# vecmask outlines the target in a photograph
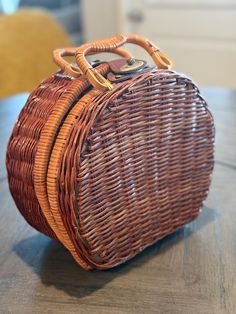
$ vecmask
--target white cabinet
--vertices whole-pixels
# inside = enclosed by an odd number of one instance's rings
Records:
[[[236,80],[235,76],[236,66],[236,0],[126,0],[84,0],[82,4],[83,20],[85,40],[88,41],[111,36],[120,33],[136,33],[147,37],[156,44],[171,57],[174,62],[174,68],[178,71],[184,72],[191,76],[198,84],[212,86],[219,86],[236,88]],[[145,58],[145,52],[140,49],[133,46],[126,46],[132,53],[139,57]]]

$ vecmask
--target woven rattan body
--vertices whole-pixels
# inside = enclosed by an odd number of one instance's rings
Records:
[[[69,250],[77,262],[86,269],[96,268],[103,269],[113,267],[130,259],[150,245],[196,218],[208,193],[213,168],[214,128],[212,116],[197,87],[189,78],[167,69],[150,69],[144,73],[136,73],[123,82],[114,82],[112,90],[102,91],[92,87],[84,74],[73,78],[62,72],[57,73],[46,80],[31,94],[16,123],[9,142],[7,154],[7,166],[10,189],[17,206],[24,217],[34,228],[59,241]],[[110,70],[109,64],[102,64],[96,68],[101,75],[107,75]]]

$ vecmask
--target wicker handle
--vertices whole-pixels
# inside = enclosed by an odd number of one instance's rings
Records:
[[[156,65],[160,68],[170,68],[172,65],[172,61],[153,44],[147,39],[136,35],[118,35],[108,39],[97,41],[82,45],[77,49],[76,54],[76,60],[78,65],[81,70],[87,77],[91,84],[96,88],[101,91],[110,90],[113,88],[112,84],[107,80],[93,68],[88,62],[85,57],[87,55],[91,53],[106,52],[112,52],[119,47],[126,43],[131,43],[136,44],[142,47],[149,53]]]
[[[79,76],[83,73],[80,69],[79,67],[74,66],[65,60],[64,61],[63,57],[70,56],[75,56],[76,54],[77,48],[63,48],[61,49],[57,49],[53,51],[53,59],[56,64],[63,70],[67,73],[74,77],[78,77]],[[114,53],[120,55],[120,56],[128,59],[132,59],[133,58],[129,52],[120,48],[116,48],[110,52]],[[92,51],[87,54],[96,54]]]

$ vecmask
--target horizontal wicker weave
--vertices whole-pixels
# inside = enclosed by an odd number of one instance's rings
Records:
[[[113,267],[130,259],[148,246],[196,218],[209,189],[213,167],[214,137],[214,126],[212,116],[196,85],[188,78],[169,69],[170,63],[167,57],[148,41],[139,37],[121,35],[110,39],[84,45],[77,49],[67,49],[55,52],[54,58],[62,70],[44,81],[30,96],[17,121],[10,139],[6,158],[10,189],[17,206],[25,218],[34,228],[59,241],[69,250],[77,262],[85,269],[97,268],[102,269]],[[84,59],[85,54],[106,51],[115,52],[127,58],[127,65],[135,64],[130,55],[119,48],[125,42],[138,43],[151,54],[159,68],[151,68],[135,72],[123,81],[109,83],[106,78],[113,66],[105,62],[93,69]],[[69,65],[61,58],[66,55],[75,55],[79,67]]]

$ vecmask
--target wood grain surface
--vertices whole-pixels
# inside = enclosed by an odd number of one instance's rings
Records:
[[[59,314],[70,313],[88,313],[92,314],[115,313],[185,313],[189,314],[202,313],[236,313],[236,124],[236,91],[209,88],[202,91],[207,100],[215,118],[216,130],[216,162],[211,189],[201,214],[195,221],[157,243],[126,264],[107,271],[83,271],[74,261],[64,247],[32,229],[24,220],[17,210],[10,195],[7,183],[5,161],[6,144],[14,122],[28,95],[21,95],[0,101],[0,272],[0,313],[55,313]]]

